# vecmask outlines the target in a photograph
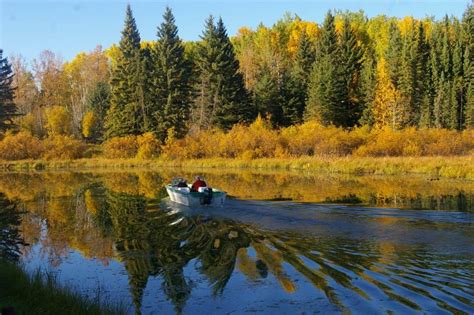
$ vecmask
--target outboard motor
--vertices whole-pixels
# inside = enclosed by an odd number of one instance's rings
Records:
[[[213,195],[212,188],[208,187],[203,191],[203,197],[201,197],[200,201],[201,205],[207,205],[211,204]]]

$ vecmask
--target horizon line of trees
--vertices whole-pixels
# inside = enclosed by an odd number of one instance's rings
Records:
[[[322,26],[288,14],[271,27],[260,25],[254,30],[242,27],[234,38],[230,38],[221,18],[216,20],[211,16],[206,20],[201,40],[194,42],[182,42],[171,9],[166,7],[162,22],[157,29],[157,41],[142,41],[131,8],[128,4],[120,43],[104,51],[101,47],[89,53],[79,53],[72,61],[64,63],[51,52],[45,51],[32,63],[32,72],[21,57],[14,57],[11,64],[0,52],[0,132],[16,126],[39,137],[54,135],[70,135],[96,142],[115,137],[151,132],[163,143],[168,136],[182,137],[192,130],[231,129],[236,123],[249,123],[259,115],[268,117],[274,127],[279,128],[314,120],[326,125],[348,128],[363,125],[379,128],[387,126],[395,130],[411,127],[426,128],[442,128],[460,130],[474,127],[474,6],[468,5],[461,20],[447,16],[439,21],[429,18],[419,20],[409,17],[398,19],[382,15],[369,19],[361,12],[328,12]]]

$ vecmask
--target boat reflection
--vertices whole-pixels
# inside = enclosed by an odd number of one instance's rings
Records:
[[[369,302],[373,297],[363,288],[370,286],[380,290],[387,298],[400,303],[410,310],[422,310],[423,306],[400,289],[408,290],[413,294],[437,301],[440,308],[451,311],[462,312],[474,307],[472,301],[466,298],[469,294],[469,284],[463,273],[472,271],[472,266],[459,264],[438,252],[429,252],[426,246],[417,244],[409,245],[397,242],[397,237],[384,241],[340,235],[301,233],[289,222],[286,230],[280,224],[278,229],[272,230],[275,225],[270,221],[267,226],[231,219],[235,214],[230,207],[229,213],[214,214],[211,208],[194,209],[177,205],[172,202],[113,192],[105,189],[100,212],[95,214],[103,220],[104,233],[111,233],[117,255],[124,264],[129,276],[129,283],[136,309],[140,309],[143,292],[150,277],[159,277],[162,281],[162,288],[168,299],[174,304],[176,313],[181,313],[193,289],[189,279],[184,276],[184,268],[193,260],[199,273],[206,278],[214,295],[221,295],[236,268],[251,281],[257,281],[271,274],[285,291],[290,294],[298,290],[297,284],[288,271],[288,265],[296,271],[299,277],[303,277],[324,294],[329,301],[342,311],[348,307],[340,293],[343,288]],[[453,280],[448,284],[432,271],[444,268]],[[438,298],[428,286],[435,288],[436,293],[453,298],[456,304]],[[396,224],[400,220],[389,218],[380,222],[386,226]],[[430,224],[426,222],[416,228],[423,229]],[[244,202],[240,209],[252,205]],[[450,227],[439,225],[441,229]],[[247,220],[253,218],[247,214]],[[101,198],[96,194],[98,202]]]
[[[41,253],[54,267],[62,263],[74,250],[86,259],[99,259],[105,266],[112,260],[120,262],[126,270],[130,292],[136,310],[141,311],[146,289],[152,281],[161,281],[160,288],[177,313],[185,312],[186,306],[197,292],[196,286],[203,278],[214,296],[223,297],[234,279],[243,276],[248,283],[245,294],[258,290],[261,283],[277,283],[271,289],[290,296],[305,291],[321,296],[339,311],[363,307],[368,311],[427,312],[448,312],[471,313],[474,309],[472,287],[474,279],[472,229],[472,192],[461,192],[454,182],[452,187],[440,185],[439,191],[427,192],[422,198],[424,207],[430,195],[450,195],[449,210],[462,205],[459,212],[374,209],[310,203],[229,200],[224,208],[190,208],[168,202],[163,186],[170,176],[151,173],[60,174],[12,174],[8,179],[0,177],[0,189],[20,200],[21,208],[27,210],[20,225],[24,239],[33,245],[41,243]],[[322,192],[316,198],[308,187],[316,184],[309,178],[300,183],[290,177],[255,177],[263,185],[260,191],[251,183],[244,182],[255,194],[255,199],[275,199],[266,182],[274,181],[281,200],[298,200],[297,193],[303,193],[302,200],[332,198],[332,202],[354,192],[365,202],[371,194],[378,195],[375,204],[393,197],[400,204],[400,196],[408,196],[406,200],[416,200],[413,194],[402,186],[379,185],[379,191],[370,192],[363,184],[364,179],[344,180],[334,187],[346,187],[334,193]],[[228,183],[216,175],[212,182],[237,196],[243,196],[245,190],[230,185],[233,179],[240,183],[245,178],[228,175]],[[23,251],[25,261],[33,254],[27,246]],[[393,199],[385,205],[394,206]],[[416,196],[415,184],[411,184]],[[459,199],[454,192],[462,195]]]

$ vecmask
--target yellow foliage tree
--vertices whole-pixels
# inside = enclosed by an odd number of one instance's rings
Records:
[[[82,133],[85,138],[90,138],[94,137],[100,122],[98,117],[91,110],[84,115],[82,123]]]
[[[69,112],[65,107],[61,106],[52,106],[54,107],[47,108],[45,112],[46,116],[46,122],[45,127],[47,131],[49,136],[58,135],[70,135],[72,132],[72,120],[71,116]]]
[[[391,126],[395,129],[395,125],[396,111],[397,102],[400,96],[390,79],[388,72],[388,67],[384,58],[381,58],[377,65],[377,79],[375,96],[372,109],[375,125],[376,127]]]

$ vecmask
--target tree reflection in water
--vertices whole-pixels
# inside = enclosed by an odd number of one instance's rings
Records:
[[[0,260],[5,260],[14,262],[18,261],[21,254],[20,252],[21,246],[25,245],[24,241],[20,234],[18,227],[21,223],[21,214],[18,208],[18,204],[7,199],[3,193],[0,193]]]
[[[102,195],[96,195],[97,200],[102,199],[103,207],[110,219],[101,214],[101,222],[110,222],[111,227],[101,227],[106,231],[111,231],[117,254],[123,262],[128,273],[130,287],[136,309],[140,310],[143,293],[150,276],[162,278],[162,290],[174,305],[176,313],[181,313],[187,300],[191,296],[192,286],[184,275],[184,268],[192,260],[198,261],[197,270],[206,277],[215,296],[223,292],[236,267],[251,281],[266,277],[268,273],[272,274],[286,292],[291,293],[297,290],[296,284],[287,273],[284,264],[289,264],[342,311],[346,306],[338,294],[341,287],[356,293],[363,299],[368,300],[372,298],[356,284],[358,279],[362,279],[382,291],[388,297],[414,310],[421,310],[420,305],[396,291],[396,285],[404,287],[431,299],[437,300],[433,295],[410,284],[414,275],[396,272],[400,279],[393,280],[390,266],[394,264],[407,266],[406,271],[413,269],[410,265],[423,251],[392,244],[339,237],[309,237],[297,232],[262,230],[255,226],[223,218],[206,217],[198,214],[186,215],[167,204],[159,207],[160,198],[148,199],[141,195],[133,195],[113,192],[101,187]],[[439,264],[448,263],[445,257],[436,255],[436,259],[423,260],[423,270],[436,269]],[[447,310],[461,311],[453,306],[441,301],[438,305]],[[449,290],[445,292],[459,301],[466,301],[462,294],[457,295]],[[467,294],[468,290],[461,282],[456,289]],[[391,279],[388,283],[380,280],[373,272]],[[427,283],[436,285],[437,277],[431,277]],[[392,224],[396,221],[388,221],[384,224]],[[456,273],[455,268],[446,267]],[[249,255],[249,248],[255,255]]]
[[[454,221],[432,220],[420,213],[422,220],[403,219],[403,210],[394,215],[369,215],[362,209],[355,209],[341,214],[298,210],[306,227],[314,221],[313,214],[318,213],[328,218],[327,225],[318,225],[309,231],[296,229],[264,229],[260,223],[247,220],[243,223],[238,215],[217,217],[206,213],[189,213],[161,200],[166,194],[161,188],[171,175],[162,175],[155,173],[115,173],[74,175],[69,173],[58,176],[51,174],[12,174],[7,178],[0,177],[0,191],[5,191],[10,196],[20,199],[29,212],[23,216],[23,233],[28,242],[40,239],[40,229],[35,226],[38,217],[48,234],[41,242],[48,255],[58,264],[74,249],[86,258],[98,258],[106,264],[111,259],[119,259],[126,269],[132,298],[137,310],[141,308],[144,292],[151,278],[161,280],[161,287],[168,300],[172,302],[177,313],[182,313],[196,286],[193,276],[185,273],[191,265],[206,279],[214,296],[222,295],[236,270],[251,282],[261,282],[263,278],[275,279],[284,291],[290,294],[298,292],[306,283],[310,284],[341,310],[354,305],[357,299],[371,303],[383,300],[388,309],[407,310],[424,310],[434,302],[438,308],[461,313],[474,308],[471,289],[474,272],[469,255],[450,257],[439,250],[431,251],[403,240],[380,237],[381,231],[403,234],[407,231],[447,232],[464,229],[467,241],[472,232],[465,223],[456,221],[458,214],[451,216]],[[212,183],[242,198],[267,199],[292,199],[306,201],[346,202],[350,199],[377,206],[400,206],[471,211],[474,199],[471,184],[429,182],[412,180],[355,178],[341,180],[275,175],[234,175],[207,174]],[[352,222],[346,221],[337,226],[338,220],[352,218],[363,229],[357,237],[338,232],[337,228],[350,229]],[[253,219],[261,221],[279,216],[272,203],[266,202],[270,216],[264,218],[259,211]],[[347,294],[356,295],[356,299],[348,301]],[[289,219],[297,219],[297,215],[291,214]]]

